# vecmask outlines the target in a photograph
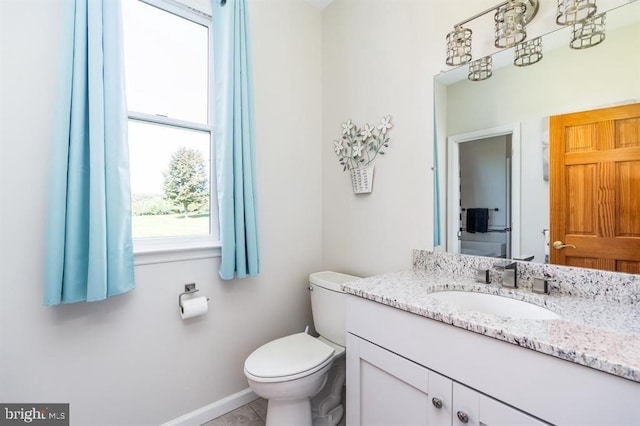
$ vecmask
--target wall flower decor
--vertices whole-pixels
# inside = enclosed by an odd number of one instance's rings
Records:
[[[390,140],[388,132],[393,126],[391,122],[391,116],[384,116],[377,125],[372,126],[365,124],[361,127],[357,127],[350,119],[341,124],[341,138],[334,141],[334,150],[339,159],[339,163],[343,166],[343,171],[349,170],[351,174],[354,193],[370,193],[372,188],[373,168],[372,162],[379,156],[385,154],[384,149],[389,146]]]

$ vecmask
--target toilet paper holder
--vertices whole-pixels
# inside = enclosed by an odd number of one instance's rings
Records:
[[[199,289],[196,289],[196,285],[195,283],[191,283],[189,284],[185,284],[184,287],[184,292],[179,294],[178,298],[180,311],[183,312],[182,298],[186,295],[193,294],[199,291]],[[207,301],[211,300],[207,296]]]

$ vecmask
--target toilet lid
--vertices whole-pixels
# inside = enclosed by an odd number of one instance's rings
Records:
[[[253,376],[269,378],[290,376],[310,370],[322,364],[332,356],[334,351],[332,347],[305,333],[299,333],[270,341],[257,349],[245,360],[245,370]]]

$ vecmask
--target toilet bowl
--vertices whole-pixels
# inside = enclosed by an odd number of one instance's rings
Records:
[[[333,347],[305,333],[298,333],[268,343],[252,353],[245,362],[245,374],[252,390],[258,395],[268,400],[267,425],[291,425],[312,426],[311,398],[320,392],[327,380],[328,373],[338,355]]]
[[[320,337],[314,337],[306,333],[299,333],[283,337],[267,343],[255,350],[245,361],[244,371],[251,389],[258,395],[268,400],[266,426],[336,426],[344,414],[342,402],[342,389],[345,379],[345,366],[344,357],[346,340],[344,319],[345,313],[345,295],[341,288],[342,283],[359,279],[353,276],[327,271],[311,274],[309,286],[314,322]]]

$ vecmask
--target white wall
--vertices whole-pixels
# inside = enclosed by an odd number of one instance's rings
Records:
[[[445,35],[452,30],[453,24],[495,3],[489,0],[334,0],[323,12],[323,128],[322,137],[323,203],[323,262],[326,268],[347,271],[356,275],[371,275],[410,267],[412,248],[433,248],[433,76],[445,68]],[[358,124],[375,123],[385,114],[393,117],[394,128],[390,130],[391,144],[385,156],[375,161],[373,192],[367,195],[352,194],[349,173],[343,173],[333,149],[333,141],[340,137],[340,124],[350,118]]]
[[[151,425],[167,421],[248,387],[242,371],[244,359],[253,349],[273,338],[301,330],[311,321],[306,286],[307,274],[321,267],[321,11],[298,0],[249,1],[254,57],[262,268],[259,278],[228,282],[217,279],[218,259],[212,259],[136,267],[136,290],[103,302],[51,307],[42,306],[44,235],[48,164],[60,21],[60,0],[1,0],[0,5],[0,89],[0,402],[70,402],[72,424],[111,425]],[[177,296],[186,282],[196,282],[202,294],[211,297],[210,313],[186,323],[178,319]]]
[[[393,1],[371,0],[334,0],[323,13],[323,131],[322,135],[323,187],[323,261],[326,268],[346,271],[358,275],[369,275],[410,267],[412,248],[432,245],[432,214],[430,200],[432,196],[431,163],[432,153],[432,77],[439,67],[431,62],[435,52],[442,48],[443,35],[433,36],[431,32],[437,17],[432,11],[436,2],[404,0]],[[373,193],[364,195],[353,195],[348,172],[344,173],[333,150],[333,141],[340,137],[340,124],[350,118],[358,125],[375,124],[385,115],[392,115],[394,127],[388,132],[392,142],[385,155],[374,163]]]
[[[608,30],[605,41],[599,46],[580,51],[570,49],[566,44],[554,50],[545,51],[543,61],[524,69],[510,66],[496,70],[490,79],[480,82],[463,81],[449,86],[447,91],[448,125],[446,131],[448,136],[517,123],[521,123],[521,220],[522,228],[520,254],[535,254],[535,261],[540,262],[544,260],[544,243],[542,230],[549,228],[548,182],[543,180],[543,142],[548,143],[548,116],[598,108],[640,99],[640,56],[628,54],[640,50],[639,25],[612,30]],[[611,12],[608,21],[613,24],[615,15]]]

